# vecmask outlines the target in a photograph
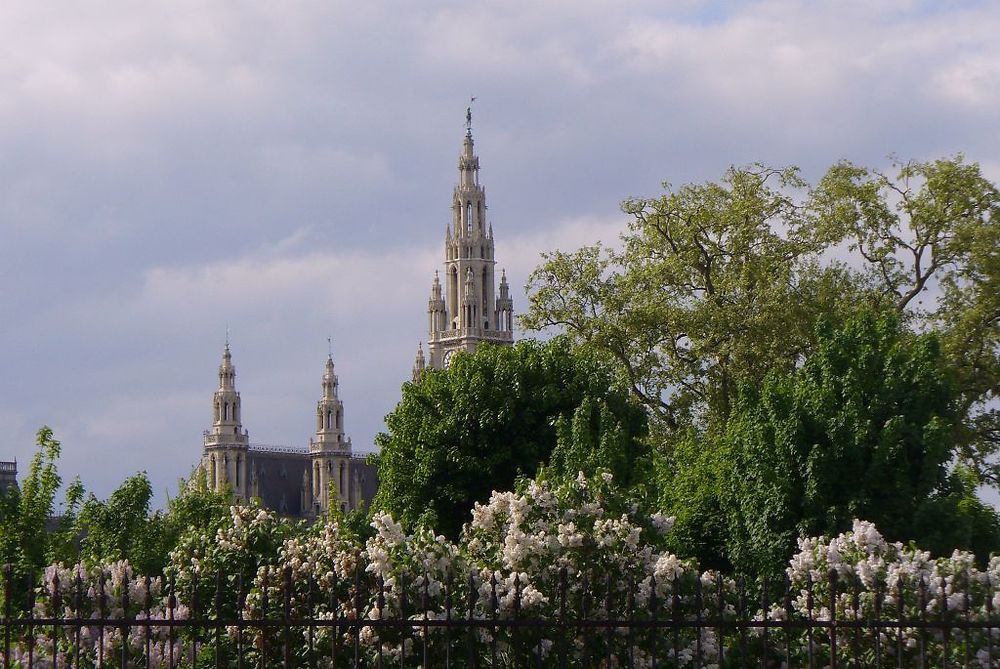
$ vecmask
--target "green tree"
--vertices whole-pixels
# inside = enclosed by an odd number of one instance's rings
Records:
[[[631,219],[619,251],[591,245],[573,253],[547,253],[529,280],[530,309],[522,321],[529,329],[561,328],[577,342],[617,361],[634,394],[672,431],[728,415],[736,386],[761,380],[768,371],[776,367],[789,369],[810,349],[812,324],[818,314],[837,310],[833,297],[842,295],[843,272],[835,269],[820,271],[813,260],[818,246],[801,232],[809,222],[803,205],[792,196],[806,187],[796,171],[757,167],[729,170],[720,182],[685,186],[658,198],[632,198],[621,205]]]
[[[560,420],[573,421],[577,408],[588,405],[597,417],[597,428],[614,426],[616,444],[627,444],[628,457],[639,458],[642,452],[640,441],[645,429],[645,412],[630,401],[626,390],[620,389],[608,368],[593,357],[577,354],[563,337],[546,343],[524,340],[511,347],[482,345],[472,354],[455,356],[448,370],[426,370],[418,382],[404,384],[402,400],[386,418],[387,432],[377,435],[380,487],[372,508],[389,512],[398,520],[410,526],[422,521],[451,537],[457,536],[475,501],[485,502],[493,490],[511,489],[517,476],[533,477],[557,444]],[[578,424],[581,429],[586,421],[581,413]],[[599,444],[604,435],[597,435],[592,443]]]
[[[690,425],[703,432],[724,429],[738,387],[760,388],[770,372],[790,372],[816,349],[815,325],[820,316],[838,324],[863,305],[898,314],[910,332],[935,331],[956,383],[959,428],[953,434],[955,451],[985,482],[1000,482],[1000,411],[996,410],[1000,381],[1000,195],[975,164],[967,164],[960,158],[898,164],[893,175],[838,163],[811,189],[794,171],[754,167],[729,170],[720,182],[670,188],[663,197],[626,199],[622,208],[630,219],[619,250],[590,245],[577,251],[548,253],[528,281],[530,309],[521,322],[530,329],[557,328],[581,345],[614,359],[634,395],[652,410],[658,437],[669,447],[684,439]]]
[[[90,564],[106,563],[126,559],[142,574],[155,575],[160,574],[166,563],[167,555],[176,541],[178,533],[168,531],[167,517],[160,511],[151,513],[152,487],[145,472],[140,472],[127,479],[104,501],[99,500],[93,495],[88,496],[81,509],[78,521],[82,538],[81,557]]]
[[[168,499],[166,512],[162,519],[160,530],[164,538],[164,557],[177,546],[181,536],[192,528],[215,530],[230,516],[231,496],[229,491],[217,491],[210,487],[204,470],[196,467],[188,479],[181,479],[178,483],[178,495]]]
[[[56,464],[61,453],[61,443],[54,438],[51,428],[43,427],[38,430],[36,438],[37,450],[19,487],[9,490],[6,495],[0,495],[0,564],[11,563],[20,575],[38,571],[50,562],[73,559],[75,555],[75,517],[84,494],[82,484],[76,479],[67,487],[62,509],[56,507],[56,496],[63,483]]]
[[[800,369],[788,374],[770,373],[760,392],[750,387],[740,394],[724,431],[717,436],[688,434],[688,444],[677,452],[677,484],[665,487],[668,507],[678,510],[676,548],[688,552],[683,543],[695,536],[705,537],[693,545],[709,563],[721,556],[742,573],[779,575],[799,536],[834,535],[849,528],[854,517],[872,521],[889,540],[914,541],[940,555],[957,548],[977,550],[981,557],[1000,547],[1000,524],[996,515],[977,500],[965,470],[948,468],[959,418],[956,389],[936,335],[910,335],[893,314],[862,313],[839,328],[822,319],[817,327],[817,348]]]
[[[905,316],[915,330],[936,330],[946,358],[956,375],[961,430],[955,439],[961,458],[972,465],[987,482],[1000,483],[1000,463],[994,457],[1000,448],[1000,411],[996,410],[1000,386],[1000,190],[983,176],[977,164],[966,164],[961,156],[926,162],[895,162],[890,174],[845,163],[833,166],[817,185],[810,203],[813,215],[809,233],[829,244],[846,245],[863,261],[861,275],[872,295]]]

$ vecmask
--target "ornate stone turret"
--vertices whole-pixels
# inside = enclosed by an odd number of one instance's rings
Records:
[[[500,286],[500,294],[496,302],[496,320],[498,324],[498,329],[506,331],[512,331],[513,327],[513,302],[509,292],[509,285],[505,274],[505,270],[502,270]]]
[[[466,133],[458,163],[458,182],[454,189],[452,205],[452,220],[446,228],[445,251],[445,293],[443,297],[439,277],[435,275],[428,307],[429,320],[428,363],[433,369],[447,366],[453,351],[473,351],[481,341],[509,345],[513,340],[513,306],[508,293],[496,296],[494,269],[494,243],[492,225],[487,223],[485,190],[479,180],[479,159],[474,150],[470,107],[467,111]]]
[[[317,405],[317,429],[314,439],[310,440],[310,484],[305,496],[305,507],[311,509],[311,515],[316,516],[327,513],[331,506],[342,506],[347,500],[349,471],[352,448],[350,439],[344,437],[343,418],[343,404],[338,395],[338,380],[331,354],[326,361],[322,382],[322,396]]]
[[[414,383],[418,382],[422,373],[426,367],[426,362],[422,347],[422,343],[418,345],[418,349],[412,371],[412,376]]]
[[[247,454],[249,438],[241,423],[241,400],[235,386],[236,373],[227,339],[218,373],[219,385],[213,396],[213,428],[204,433],[204,452],[202,466],[209,484],[214,490],[221,491],[229,487],[237,500],[248,500],[248,477]]]
[[[446,305],[443,296],[438,272],[435,270],[435,275],[428,304],[429,324],[429,332],[440,331],[446,329]]]

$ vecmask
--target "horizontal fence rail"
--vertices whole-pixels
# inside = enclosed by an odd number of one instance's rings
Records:
[[[796,590],[789,582],[749,584],[705,576],[616,587],[614,574],[558,572],[557,587],[547,596],[530,590],[516,574],[509,589],[500,577],[435,580],[427,574],[374,577],[359,558],[350,573],[331,572],[320,579],[297,578],[290,568],[273,574],[264,568],[253,576],[225,575],[157,578],[135,577],[124,567],[88,572],[51,568],[43,575],[19,574],[8,565],[3,572],[3,603],[0,624],[3,669],[94,667],[234,668],[255,667],[694,667],[1000,667],[1000,621],[995,616],[993,583],[916,579],[906,586],[841,580],[836,572]]]

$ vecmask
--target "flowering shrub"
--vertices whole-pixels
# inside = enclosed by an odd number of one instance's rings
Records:
[[[127,560],[88,569],[82,562],[70,567],[58,564],[47,567],[41,583],[34,594],[33,617],[84,621],[81,625],[42,630],[14,645],[11,658],[12,667],[51,667],[53,660],[60,666],[100,667],[122,656],[123,651],[138,666],[145,666],[146,659],[151,667],[185,666],[190,648],[170,627],[129,628],[124,634],[122,628],[98,623],[100,619],[171,620],[186,620],[189,614],[189,608],[165,595],[161,578],[138,577]]]
[[[993,558],[985,572],[976,568],[974,555],[957,550],[948,558],[932,559],[929,553],[897,542],[887,542],[872,523],[855,519],[852,530],[831,539],[824,537],[799,539],[799,552],[791,560],[786,573],[793,595],[787,606],[774,604],[769,614],[776,619],[801,619],[859,621],[872,619],[915,621],[931,619],[944,622],[986,621],[1000,604],[1000,596],[991,585],[1000,582],[1000,558]],[[845,657],[856,656],[863,651],[868,659],[877,652],[885,665],[918,666],[921,653],[926,653],[929,666],[958,665],[964,662],[967,645],[982,667],[989,667],[1000,637],[1000,630],[989,630],[994,639],[989,640],[984,630],[953,630],[956,642],[948,645],[941,630],[926,630],[904,625],[897,628],[885,628],[878,631],[860,630],[858,634],[848,634],[842,646]],[[805,638],[801,635],[792,649],[791,664],[801,661],[807,651]],[[826,635],[820,645],[830,643]]]
[[[694,566],[661,549],[664,535],[672,524],[672,518],[643,514],[614,486],[611,474],[604,472],[588,480],[582,475],[553,489],[546,482],[530,482],[523,493],[494,493],[487,505],[475,505],[472,522],[464,528],[463,541],[473,581],[478,587],[479,610],[483,616],[500,618],[541,617],[552,619],[602,619],[649,618],[668,601],[685,614],[695,614],[692,595],[700,576]],[[623,665],[645,666],[651,659],[646,651],[657,632],[640,639],[623,627],[608,628],[605,635],[571,634],[569,641],[551,638],[551,630],[519,630],[511,626],[501,636],[498,645],[522,664],[539,660],[555,650],[583,661],[590,657],[603,657]],[[705,629],[697,642],[693,632],[686,630],[677,644],[680,667],[694,660],[690,650],[699,643],[708,648],[715,646],[714,633]],[[529,657],[517,657],[518,650],[529,653]],[[675,592],[679,594],[676,604],[671,599]]]
[[[196,651],[241,654],[250,665],[339,666],[358,653],[362,662],[432,666],[443,665],[558,666],[564,658],[573,666],[757,666],[765,656],[786,666],[828,665],[835,640],[841,664],[872,664],[876,655],[884,666],[964,664],[966,654],[982,667],[1000,666],[1000,630],[970,629],[967,624],[991,619],[999,604],[1000,558],[979,570],[968,552],[937,560],[916,548],[886,541],[871,523],[856,520],[852,530],[836,537],[803,538],[787,569],[788,595],[783,601],[775,589],[757,601],[729,577],[699,570],[663,549],[672,519],[642,511],[621,495],[607,473],[556,484],[530,482],[519,492],[495,492],[486,504],[478,504],[457,545],[423,527],[409,534],[387,513],[373,516],[373,535],[363,543],[337,519],[302,529],[258,507],[235,506],[219,527],[194,530],[172,554],[167,579],[138,577],[126,561],[98,567],[52,565],[33,594],[33,615],[74,622],[61,627],[14,627],[11,667],[49,666],[53,652],[59,665],[93,667],[124,654],[155,667],[200,665],[208,659]],[[840,622],[842,627],[764,629],[760,625],[741,631],[717,622],[774,620]],[[97,623],[122,620],[204,620],[192,629]],[[913,623],[924,619],[957,623],[950,633]],[[651,620],[684,622],[683,626],[642,627]],[[224,631],[210,619],[243,619]],[[433,624],[448,619],[467,622],[457,629]],[[903,621],[897,626],[859,624],[870,620]],[[551,621],[546,625],[517,625],[523,619]]]

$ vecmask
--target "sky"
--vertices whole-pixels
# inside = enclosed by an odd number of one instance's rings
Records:
[[[410,372],[418,342],[426,340],[426,305],[434,270],[440,267],[468,100],[475,95],[473,127],[496,243],[496,258],[511,280],[516,311],[525,307],[523,286],[542,251],[616,239],[626,223],[618,204],[628,196],[656,196],[665,181],[676,185],[718,178],[731,164],[797,165],[812,180],[841,158],[879,168],[898,158],[930,159],[962,153],[1000,182],[1000,6],[991,2],[834,0],[739,2],[583,0],[495,0],[430,2],[217,0],[45,2],[14,0],[0,4],[0,458],[27,467],[38,427],[49,424],[64,446],[59,470],[102,498],[137,470],[149,473],[160,505],[199,459],[228,326],[245,421],[252,443],[305,447],[311,434],[329,336],[345,406],[345,427],[358,452],[370,449]]]

